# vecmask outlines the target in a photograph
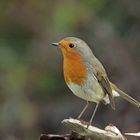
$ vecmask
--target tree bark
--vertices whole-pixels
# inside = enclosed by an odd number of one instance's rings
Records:
[[[65,119],[62,121],[62,125],[63,124],[71,130],[71,133],[69,134],[63,134],[59,135],[51,134],[42,134],[39,138],[39,140],[127,140],[126,138],[119,130],[116,126],[114,126],[111,124],[105,127],[105,129],[100,129],[96,127],[92,126],[90,126],[87,128],[88,123],[80,120],[79,120],[71,118],[69,119]],[[125,135],[140,137],[140,132],[138,133],[125,133]]]

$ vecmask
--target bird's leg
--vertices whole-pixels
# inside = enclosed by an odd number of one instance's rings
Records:
[[[96,112],[99,106],[99,103],[96,104],[96,105],[93,113],[88,125],[87,126],[88,129],[89,125],[91,125]]]
[[[89,104],[88,100],[87,103],[85,107],[84,107],[82,111],[77,118],[80,119],[84,112],[85,112],[89,105]]]

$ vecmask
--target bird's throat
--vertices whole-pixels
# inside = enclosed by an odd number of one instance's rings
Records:
[[[82,85],[85,81],[87,77],[87,70],[85,65],[81,58],[80,54],[74,52],[72,53],[67,54],[63,54],[64,58],[63,67],[64,71],[64,75],[65,81],[69,84],[70,82],[80,85]]]

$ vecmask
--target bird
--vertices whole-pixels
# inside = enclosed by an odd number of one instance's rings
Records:
[[[121,90],[114,84],[110,81],[107,75],[107,73],[104,67],[101,63],[95,56],[90,48],[86,42],[79,38],[75,37],[67,37],[60,40],[60,41],[56,43],[52,43],[53,46],[57,46],[61,50],[63,57],[63,67],[64,79],[67,85],[74,95],[86,101],[87,102],[81,113],[79,114],[77,118],[80,119],[88,107],[90,102],[92,102],[96,103],[96,105],[90,120],[89,119],[88,128],[92,123],[93,119],[98,108],[101,103],[105,104],[110,104],[113,109],[115,110],[115,103],[114,98],[117,97],[121,97],[135,106],[139,108],[140,108],[140,103],[136,100],[131,97]]]

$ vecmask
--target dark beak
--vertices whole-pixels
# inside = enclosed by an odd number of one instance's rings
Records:
[[[53,46],[59,46],[59,43],[52,43]]]

